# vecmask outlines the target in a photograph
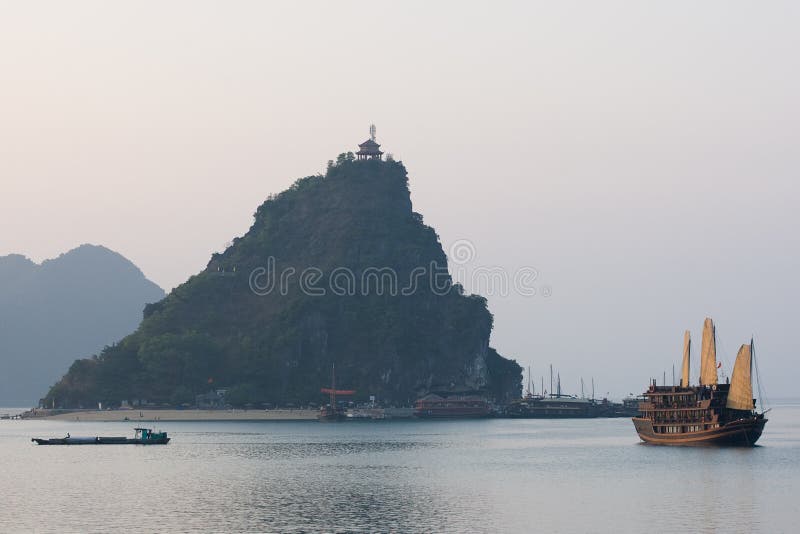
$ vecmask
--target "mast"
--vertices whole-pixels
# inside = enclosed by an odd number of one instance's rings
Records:
[[[532,395],[531,388],[531,370],[529,365],[528,368],[528,379],[527,392],[527,396],[531,396]]]
[[[561,390],[560,375],[560,371],[557,376],[557,397],[561,398]]]
[[[596,400],[595,399],[595,388],[593,376],[591,380],[592,390],[592,401]]]
[[[690,360],[691,340],[690,333],[687,329],[684,334],[684,347],[680,386],[683,388],[688,388],[690,381]]]
[[[753,343],[752,338],[750,343],[741,346],[737,355],[731,378],[731,383],[726,402],[726,407],[730,409],[752,411],[754,408],[754,403],[752,385],[752,365]]]
[[[550,364],[550,395],[552,398],[553,394],[553,373],[552,364]]]
[[[762,386],[760,378],[760,373],[758,363],[758,361],[755,356],[754,346],[753,342],[753,338],[751,336],[751,350],[753,362],[752,364],[754,369],[755,373],[758,395],[758,401],[760,404],[762,413],[765,413],[765,402],[766,398],[762,389]]]
[[[336,405],[336,394],[335,371],[335,361],[332,365],[332,373],[331,390],[332,388],[331,395],[331,407],[335,409]]]
[[[711,318],[706,318],[704,322],[701,350],[701,362],[700,385],[716,385],[718,381],[716,363],[716,344],[715,327]]]
[[[581,378],[581,398],[585,398],[584,391],[584,381],[582,377]]]

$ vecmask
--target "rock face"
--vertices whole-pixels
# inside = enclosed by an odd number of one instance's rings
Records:
[[[336,366],[337,387],[357,390],[356,399],[375,395],[382,400],[406,404],[431,389],[479,389],[499,401],[520,395],[521,369],[514,361],[504,359],[488,345],[493,319],[482,296],[464,296],[459,286],[451,284],[444,252],[436,234],[412,209],[405,167],[394,161],[340,159],[326,174],[299,179],[292,187],[259,206],[251,229],[222,253],[213,255],[206,269],[178,287],[161,302],[148,306],[139,329],[94,359],[76,361],[66,376],[50,390],[49,399],[66,406],[120,403],[124,398],[173,403],[192,402],[193,396],[217,386],[227,387],[230,401],[237,404],[320,402],[320,388],[329,384],[332,365]]]
[[[48,260],[39,265],[20,255],[11,255],[0,258],[0,406],[32,405],[47,392],[49,386],[66,371],[71,362],[77,357],[99,351],[106,345],[135,330],[141,318],[145,303],[161,300],[165,294],[158,286],[146,279],[138,268],[122,256],[104,247],[83,245],[52,260]]]

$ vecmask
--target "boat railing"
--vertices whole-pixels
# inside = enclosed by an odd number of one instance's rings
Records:
[[[658,404],[654,403],[644,402],[639,404],[639,410],[658,410],[660,411],[677,410],[702,409],[704,407],[702,402],[682,403],[670,403]]]

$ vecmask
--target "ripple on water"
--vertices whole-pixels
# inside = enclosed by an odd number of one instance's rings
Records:
[[[31,435],[129,434],[125,425],[80,423],[0,422],[0,494],[4,507],[0,531],[74,532],[140,529],[172,531],[381,532],[429,532],[590,531],[637,532],[652,530],[655,521],[661,530],[713,530],[781,532],[794,529],[794,493],[800,478],[800,407],[775,409],[760,448],[748,449],[696,449],[640,446],[629,421],[535,421],[405,422],[329,425],[318,424],[182,423],[163,425],[175,438],[167,447],[35,447],[28,441]]]

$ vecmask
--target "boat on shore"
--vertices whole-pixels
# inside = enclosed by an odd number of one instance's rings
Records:
[[[167,444],[170,440],[166,432],[155,432],[151,429],[145,428],[135,428],[135,434],[134,438],[120,437],[105,437],[101,436],[85,437],[73,437],[68,434],[63,438],[54,438],[50,439],[38,438],[33,438],[30,440],[38,445],[108,445],[131,444],[146,445]]]
[[[716,356],[716,336],[713,321],[708,317],[704,324],[701,354],[700,384],[691,387],[689,377],[691,343],[689,331],[684,334],[684,350],[680,386],[658,386],[654,379],[644,394],[645,400],[639,404],[639,416],[631,418],[640,439],[647,443],[663,445],[729,445],[752,446],[758,441],[768,420],[765,416],[766,411],[756,411],[756,400],[753,396],[752,374],[755,352],[752,338],[749,344],[742,345],[737,355],[730,381],[722,384],[718,383]]]

